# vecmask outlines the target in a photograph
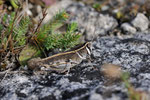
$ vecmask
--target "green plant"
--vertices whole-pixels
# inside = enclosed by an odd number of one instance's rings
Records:
[[[25,36],[28,31],[29,27],[29,26],[31,23],[30,18],[26,16],[25,17],[24,16],[16,27],[14,27],[14,38],[15,42],[14,45],[16,46],[20,46],[25,45],[26,41],[26,36]]]
[[[30,24],[30,20],[29,17],[25,16],[20,19],[22,20],[18,20],[17,17],[17,13],[13,12],[10,15],[6,14],[2,17],[3,21],[2,19],[3,23],[2,21],[3,24],[0,24],[0,33],[3,29],[4,32],[0,34],[1,36],[1,46],[3,43],[5,51],[7,49],[11,49],[7,46],[10,45],[10,41],[13,42],[12,46],[15,47],[21,46],[25,45],[26,41],[26,36],[25,36],[28,31],[28,28],[31,23]]]
[[[2,16],[2,21],[0,24],[0,49],[4,52],[0,52],[1,53],[10,51],[10,52],[14,53],[16,48],[24,47],[26,48],[21,50],[19,58],[20,64],[25,64],[27,60],[32,58],[33,57],[41,56],[42,52],[46,55],[45,50],[49,51],[56,48],[60,49],[64,51],[69,49],[72,47],[73,47],[79,43],[80,34],[78,34],[76,33],[77,27],[77,23],[75,23],[67,24],[67,30],[63,32],[59,32],[58,29],[63,26],[66,22],[69,16],[65,11],[59,12],[56,15],[49,23],[42,25],[43,19],[44,19],[46,15],[46,11],[44,12],[43,13],[43,17],[39,22],[39,23],[36,28],[33,26],[35,25],[31,25],[31,20],[28,16],[24,16],[22,15],[20,16],[18,12],[14,12],[9,15],[10,14],[4,14],[4,16]],[[28,52],[30,52],[30,54],[28,57]],[[35,30],[32,30],[30,29],[34,29]]]
[[[39,50],[44,53],[45,57],[46,55],[45,50],[48,51],[55,49],[59,49],[60,50],[65,51],[73,47],[79,43],[80,34],[78,34],[76,33],[77,27],[77,23],[75,23],[67,24],[67,30],[64,32],[58,32],[58,29],[64,25],[66,20],[68,19],[69,15],[64,11],[60,12],[58,12],[54,18],[48,23],[41,26],[41,22],[42,22],[46,15],[44,11],[43,14],[43,18],[42,18],[37,26],[37,27],[33,32],[31,39],[35,45],[33,46],[38,48],[37,51]],[[32,58],[33,56],[34,58],[36,54],[31,57],[32,56],[28,56],[24,53],[21,53],[23,54],[19,57],[20,61],[21,62],[26,63],[26,61]],[[35,48],[34,50],[31,50],[32,48],[33,47],[29,46],[24,50],[21,52],[26,52],[29,51],[34,51],[33,53],[35,52]],[[39,56],[39,51],[38,54]],[[30,42],[29,44],[31,44]]]
[[[5,24],[7,33],[8,33],[8,35],[11,30],[12,24],[13,26],[15,16],[15,12],[12,12],[10,15],[6,14],[5,13],[2,19],[4,24]]]
[[[49,36],[44,43],[45,47],[47,50],[52,49],[59,48],[65,50],[69,49],[69,48],[73,47],[79,43],[79,41],[78,41],[80,37],[80,34],[76,34],[75,31],[77,28],[77,24],[75,23],[73,23],[69,25],[68,28],[67,32],[65,33],[56,33],[58,34],[54,33],[50,34]]]
[[[73,47],[79,43],[80,34],[76,34],[76,32],[75,32],[77,28],[77,23],[74,23],[68,24],[68,30],[67,28],[66,32],[62,33],[57,32],[56,30],[65,24],[65,22],[67,19],[69,15],[64,11],[57,13],[56,16],[52,19],[53,20],[49,22],[51,23],[46,24],[41,27],[39,32],[36,33],[37,38],[37,42],[38,40],[39,44],[41,44],[48,50],[59,48],[65,50],[70,48]]]
[[[40,27],[39,31],[35,33],[37,37],[37,41],[38,40],[42,42],[48,35],[52,33],[64,24],[64,23],[67,19],[68,18],[68,14],[64,11],[60,12],[58,12],[54,18],[48,23]]]
[[[97,3],[95,3],[94,5],[93,3],[93,8],[97,10],[97,11],[101,11],[101,4]]]
[[[10,0],[11,5],[16,9],[20,6],[18,6],[19,1],[17,0]]]
[[[4,51],[7,49],[9,40],[8,41],[8,37],[12,36],[10,35],[11,33],[11,29],[14,29],[12,28],[13,26],[15,14],[14,12],[10,14],[11,15],[5,14],[2,16],[1,15],[2,22],[0,22],[4,24],[0,24],[0,26],[4,29],[1,30],[0,39],[1,37],[1,42],[0,47],[2,48],[3,46]]]

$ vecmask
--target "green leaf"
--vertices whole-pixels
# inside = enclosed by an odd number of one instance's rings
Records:
[[[19,1],[17,0],[10,0],[11,5],[16,9],[20,6],[18,6]]]
[[[34,46],[30,45],[26,45],[26,46],[21,52],[19,56],[19,63],[22,65],[26,65],[28,60],[32,58],[41,56],[41,51],[35,48]]]
[[[68,30],[66,30],[72,33],[73,31],[74,33],[76,29],[77,31],[77,23],[74,22],[72,23],[68,26]]]
[[[14,40],[18,42],[15,43],[15,46],[21,46],[25,44],[26,42],[26,38],[25,34],[28,32],[28,28],[31,23],[30,22],[30,18],[26,16],[24,17],[23,17],[19,23],[19,25],[14,27],[13,29],[14,35]]]

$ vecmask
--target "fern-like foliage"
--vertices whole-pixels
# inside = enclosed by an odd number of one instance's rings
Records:
[[[26,36],[25,35],[28,31],[29,26],[31,23],[30,18],[26,16],[22,18],[18,26],[14,27],[14,31],[13,29],[14,35],[14,39],[16,42],[15,41],[15,46],[20,46],[25,45],[26,41]]]
[[[0,25],[0,33],[2,33],[1,32],[3,29],[4,33],[3,34],[0,34],[0,38],[2,39],[0,41],[1,45],[7,46],[5,45],[8,39],[10,32],[11,34],[11,28],[12,30],[12,41],[14,42],[13,46],[15,47],[25,45],[26,41],[26,36],[24,35],[28,32],[28,28],[31,23],[29,22],[31,22],[29,18],[30,17],[24,16],[20,21],[16,20],[18,21],[14,21],[15,16],[15,12],[12,12],[10,15],[6,14],[4,15],[2,19],[4,20],[2,20],[3,22],[3,23],[2,25],[1,23]],[[3,25],[4,23],[6,26],[5,25],[5,29]],[[13,25],[13,29],[12,27]]]
[[[13,22],[13,21],[15,17],[15,12],[12,12],[10,15],[6,14],[3,16],[3,24],[4,22],[6,26],[7,24],[6,28],[6,32],[5,32],[7,36],[9,33],[10,33]]]
[[[63,25],[66,20],[68,19],[69,15],[64,11],[60,12],[58,12],[54,17],[52,21],[50,23],[50,28],[51,32],[53,32],[59,28],[59,27]]]
[[[79,41],[78,41],[80,37],[80,34],[78,34],[74,31],[77,29],[77,24],[75,23],[73,23],[69,25],[68,28],[67,32],[65,33],[53,33],[51,34],[47,37],[45,42],[44,43],[45,48],[48,50],[58,48],[65,50],[67,50],[71,48],[72,47],[73,47],[79,43]]]
[[[74,46],[79,43],[78,39],[80,38],[80,34],[76,34],[77,27],[77,23],[73,23],[69,25],[68,24],[68,28],[65,33],[60,33],[56,32],[57,29],[64,25],[66,20],[67,20],[69,15],[64,11],[57,13],[55,17],[47,24],[43,25],[40,29],[41,30],[37,33],[37,39],[40,44],[41,46],[41,44],[48,50],[59,48],[60,49],[66,50]]]
[[[62,37],[59,42],[60,42],[62,47],[60,48],[64,49],[68,49],[73,47],[79,43],[79,39],[81,35],[77,33],[76,34],[77,27],[77,23],[73,22],[75,23],[70,23],[72,24],[68,25],[68,29],[67,32],[63,35],[63,39]]]
[[[0,44],[1,42],[0,47],[1,49],[3,45],[4,48],[6,48],[6,43],[8,39],[9,38],[7,38],[11,30],[12,24],[13,24],[13,20],[15,16],[15,12],[12,12],[10,15],[6,14],[5,14],[0,18],[2,18],[1,22],[2,21],[1,23],[4,23],[2,24],[0,24],[0,27],[3,29],[0,29]],[[2,30],[4,32],[2,35]],[[5,28],[4,25],[2,25],[5,24]]]
[[[45,42],[43,41],[47,38],[48,34],[51,34],[60,27],[62,26],[67,19],[69,15],[64,11],[60,12],[58,12],[54,18],[47,24],[43,25],[40,29],[40,31],[36,33],[37,35],[37,40],[41,42]]]

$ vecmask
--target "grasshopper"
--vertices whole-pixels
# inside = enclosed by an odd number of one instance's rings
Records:
[[[81,60],[90,59],[91,51],[92,50],[91,47],[91,42],[87,42],[85,43],[78,48],[74,50],[62,53],[59,53],[46,58],[40,59],[42,58],[34,58],[28,61],[28,67],[33,70],[38,68],[38,69],[40,68],[42,70],[47,70],[54,71],[58,72],[63,73],[67,71],[68,71],[69,74],[70,68],[71,68],[76,65],[81,63],[83,61]]]

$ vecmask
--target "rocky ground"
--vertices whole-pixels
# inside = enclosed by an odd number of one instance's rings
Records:
[[[120,23],[115,17],[109,14],[105,14],[97,12],[92,7],[81,2],[70,1],[66,0],[63,0],[57,4],[59,5],[52,6],[53,10],[50,8],[48,10],[50,14],[55,11],[54,8],[61,9],[63,8],[72,15],[69,21],[76,21],[79,25],[79,31],[84,34],[83,41],[92,41],[92,64],[87,62],[86,60],[80,64],[71,69],[69,75],[54,73],[50,73],[42,75],[34,75],[30,73],[23,73],[19,72],[13,73],[8,73],[4,80],[1,82],[0,89],[0,96],[1,100],[9,100],[7,99],[16,100],[129,100],[128,91],[124,84],[119,80],[109,83],[110,80],[104,76],[103,72],[101,71],[104,64],[114,64],[120,66],[122,70],[130,73],[129,81],[137,91],[144,91],[148,99],[145,100],[150,100],[150,97],[147,96],[150,92],[150,57],[150,43],[149,18],[145,14],[141,12],[137,13],[136,17],[135,17],[129,21]],[[49,17],[52,15],[48,15]]]

